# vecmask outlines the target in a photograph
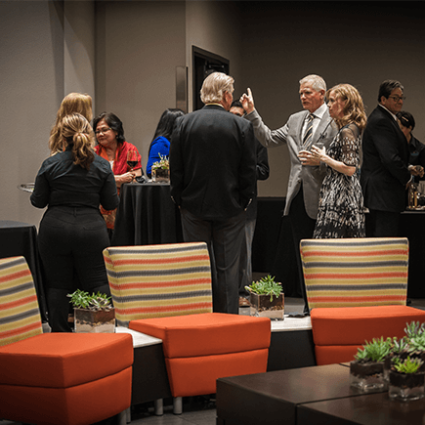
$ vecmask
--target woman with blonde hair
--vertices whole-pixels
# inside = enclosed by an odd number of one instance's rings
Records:
[[[89,122],[81,114],[75,113],[64,117],[61,123],[61,138],[66,147],[65,151],[57,153],[44,161],[37,175],[34,190],[31,196],[31,202],[35,207],[42,208],[48,207],[40,224],[38,243],[46,278],[47,300],[50,326],[54,332],[71,332],[68,322],[69,300],[67,295],[78,289],[90,292],[110,293],[102,253],[103,249],[109,245],[109,239],[105,223],[99,210],[99,204],[108,209],[115,209],[119,203],[114,176],[108,162],[94,153],[93,149],[94,135]]]
[[[52,155],[63,151],[66,146],[64,144],[60,134],[60,125],[64,116],[74,113],[79,113],[85,117],[89,122],[93,119],[92,110],[92,99],[88,94],[70,93],[63,100],[57,113],[56,121],[51,131],[49,141],[49,146],[51,154]]]
[[[365,236],[365,223],[363,197],[357,171],[360,166],[361,133],[366,124],[366,116],[362,99],[356,88],[348,84],[340,84],[333,87],[326,93],[330,115],[339,131],[328,148],[328,152],[323,148],[312,146],[311,151],[312,155],[328,166],[328,170],[322,184],[319,200],[319,209],[313,238],[352,238]]]

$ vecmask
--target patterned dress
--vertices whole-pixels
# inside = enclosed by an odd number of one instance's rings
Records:
[[[354,173],[352,176],[348,176],[329,167],[327,173],[323,181],[320,193],[318,215],[313,238],[352,238],[365,237],[365,222],[363,196],[359,180],[358,174]],[[342,162],[349,166],[358,168],[360,164],[360,148],[361,144],[360,131],[356,124],[352,123],[342,127],[330,145],[327,154],[334,159]]]

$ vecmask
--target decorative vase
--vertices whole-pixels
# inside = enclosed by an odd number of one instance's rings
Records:
[[[374,391],[385,390],[387,387],[387,383],[384,378],[384,362],[364,362],[352,361],[350,364],[350,386],[358,388],[365,392],[370,391]]]
[[[74,308],[74,318],[75,332],[82,333],[115,333],[115,309],[113,308],[106,310],[100,310],[96,311],[88,309],[84,309]]]
[[[407,401],[420,399],[424,397],[425,374],[421,372],[410,374],[400,373],[396,371],[391,370],[389,374],[389,397],[392,399],[397,399],[403,401]]]
[[[273,320],[284,320],[284,295],[283,293],[278,296],[260,295],[250,292],[250,315],[258,317],[267,317]]]
[[[154,182],[158,182],[169,183],[170,179],[169,174],[169,169],[163,169],[157,168],[159,169],[153,169],[151,173],[153,183]]]

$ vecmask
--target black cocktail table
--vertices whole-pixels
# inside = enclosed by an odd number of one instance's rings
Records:
[[[283,423],[297,425],[297,408],[303,404],[328,400],[341,399],[361,396],[363,393],[357,389],[349,387],[349,368],[344,365],[335,364],[324,366],[314,366],[310,367],[277,371],[260,374],[223,378],[217,380],[217,425],[275,425]]]
[[[334,400],[330,400],[305,404],[298,406],[297,413],[297,425],[351,425],[355,424],[364,425],[412,425],[414,424],[423,425],[425,417],[425,399],[415,401],[403,402],[389,399],[388,392],[383,393],[363,395],[359,397],[352,397]]]

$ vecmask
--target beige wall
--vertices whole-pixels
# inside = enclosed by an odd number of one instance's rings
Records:
[[[186,64],[189,70],[189,100],[190,110],[192,110],[193,98],[192,71],[192,45],[212,53],[220,56],[230,61],[230,74],[235,80],[235,98],[240,96],[243,89],[240,84],[242,72],[242,40],[240,23],[243,9],[239,3],[235,2],[210,2],[190,1],[186,3]]]
[[[33,208],[29,201],[29,193],[17,189],[20,184],[34,182],[36,174],[43,160],[49,155],[48,144],[49,133],[61,101],[66,94],[75,91],[82,91],[94,96],[94,3],[90,1],[80,2],[59,2],[35,1],[30,2],[16,1],[12,2],[0,1],[0,113],[2,130],[0,164],[1,175],[0,192],[0,220],[12,220],[38,224],[44,210]]]
[[[87,93],[92,97],[94,109],[96,104],[95,93],[95,1],[68,1],[64,3],[64,24],[63,28],[64,36],[64,94],[66,95],[72,92]]]
[[[63,11],[60,4],[33,2],[2,2],[0,6],[0,91],[1,142],[0,169],[1,174],[0,189],[0,220],[12,220],[37,224],[43,212],[31,206],[29,202],[29,194],[18,189],[18,185],[34,181],[35,176],[42,161],[48,154],[47,144],[49,133],[58,105],[63,96],[64,85],[63,76],[63,40],[62,33]]]
[[[230,60],[230,74],[236,78],[235,92],[236,98],[249,86],[253,91],[257,107],[267,124],[274,128],[284,124],[290,114],[300,109],[298,94],[298,79],[311,72],[322,74],[330,86],[340,82],[348,82],[357,86],[363,95],[369,113],[375,107],[378,87],[383,78],[399,79],[406,87],[405,109],[413,113],[417,121],[415,136],[425,143],[425,124],[421,119],[425,112],[423,71],[425,64],[425,28],[423,14],[415,2],[386,2],[362,3],[362,8],[357,11],[353,2],[310,2],[306,9],[306,2],[152,1],[112,1],[92,2],[0,1],[0,87],[1,147],[0,220],[15,220],[38,224],[42,213],[29,204],[29,195],[17,189],[19,184],[33,182],[42,160],[48,156],[47,141],[57,110],[64,95],[72,91],[85,91],[96,98],[95,114],[110,109],[123,120],[127,138],[139,147],[146,165],[147,149],[160,115],[168,107],[176,107],[175,67],[187,66],[191,78],[192,44]],[[289,167],[286,147],[270,150],[271,179],[259,183],[259,194],[263,196],[285,196]]]
[[[97,99],[96,114],[104,111],[113,112],[122,120],[127,141],[136,145],[142,155],[143,168],[146,166],[148,149],[161,114],[165,109],[176,107],[176,66],[185,66],[185,2],[139,2],[97,2],[96,17],[96,87]]]

